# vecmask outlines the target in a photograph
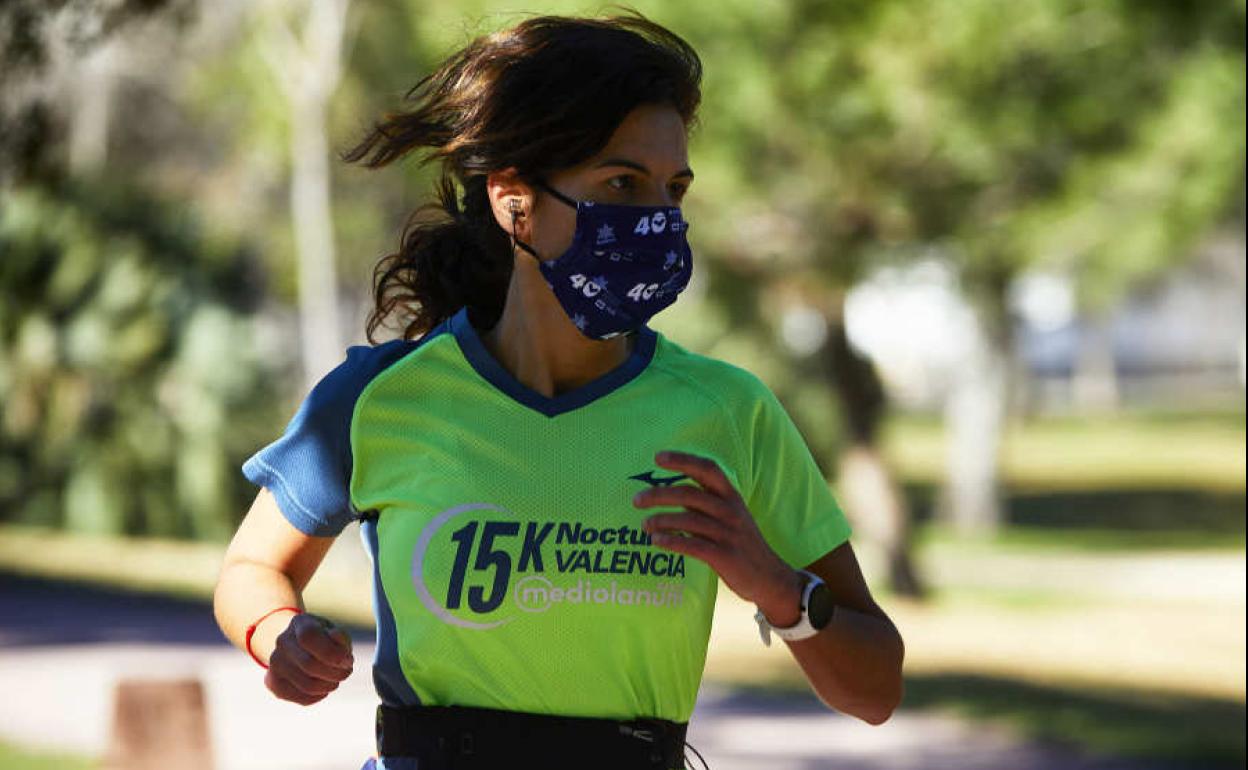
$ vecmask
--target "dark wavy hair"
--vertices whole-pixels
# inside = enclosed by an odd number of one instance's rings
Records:
[[[635,13],[598,19],[546,16],[530,18],[511,28],[473,40],[409,90],[403,99],[413,102],[410,110],[385,113],[362,140],[339,157],[378,169],[415,150],[422,151],[421,163],[440,160],[442,174],[436,186],[437,202],[419,207],[406,221],[398,251],[382,258],[374,270],[374,307],[367,321],[368,339],[394,315],[405,340],[420,336],[465,305],[481,328],[490,328],[501,316],[514,261],[508,234],[494,221],[486,190],[487,173],[514,167],[522,179],[531,182],[589,159],[603,148],[624,118],[639,105],[670,104],[691,126],[700,100],[701,62],[691,45],[675,34]]]

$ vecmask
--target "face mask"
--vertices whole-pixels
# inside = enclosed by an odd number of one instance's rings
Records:
[[[692,271],[692,255],[686,239],[687,226],[678,207],[615,205],[573,200],[544,184],[539,184],[555,198],[576,209],[576,227],[571,245],[559,258],[543,261],[532,247],[512,236],[518,246],[539,260],[539,268],[567,315],[584,336],[603,341],[641,327],[654,315],[672,304],[689,282]]]

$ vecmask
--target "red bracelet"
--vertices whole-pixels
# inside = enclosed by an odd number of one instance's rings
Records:
[[[249,655],[264,669],[270,668],[257,657],[251,647],[252,638],[259,624],[272,615],[278,612],[285,611],[291,611],[301,615],[304,611],[298,607],[288,606],[273,609],[267,612],[254,622],[246,629],[245,640],[245,648]]]

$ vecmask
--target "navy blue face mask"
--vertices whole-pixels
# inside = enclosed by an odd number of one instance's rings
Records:
[[[672,304],[687,285],[692,273],[692,255],[686,239],[687,226],[678,207],[614,205],[574,200],[539,182],[554,198],[576,209],[576,224],[571,246],[558,258],[543,261],[531,246],[515,238],[514,226],[517,215],[513,211],[513,239],[518,246],[539,260],[539,268],[570,320],[587,338],[605,340],[639,328],[654,315]]]

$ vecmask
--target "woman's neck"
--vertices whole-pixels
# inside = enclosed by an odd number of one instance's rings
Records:
[[[503,312],[494,328],[480,334],[483,343],[494,358],[518,381],[549,398],[585,385],[621,365],[631,355],[636,335],[623,335],[607,340],[592,340],[582,335],[572,323],[545,282],[533,260],[516,260]]]

